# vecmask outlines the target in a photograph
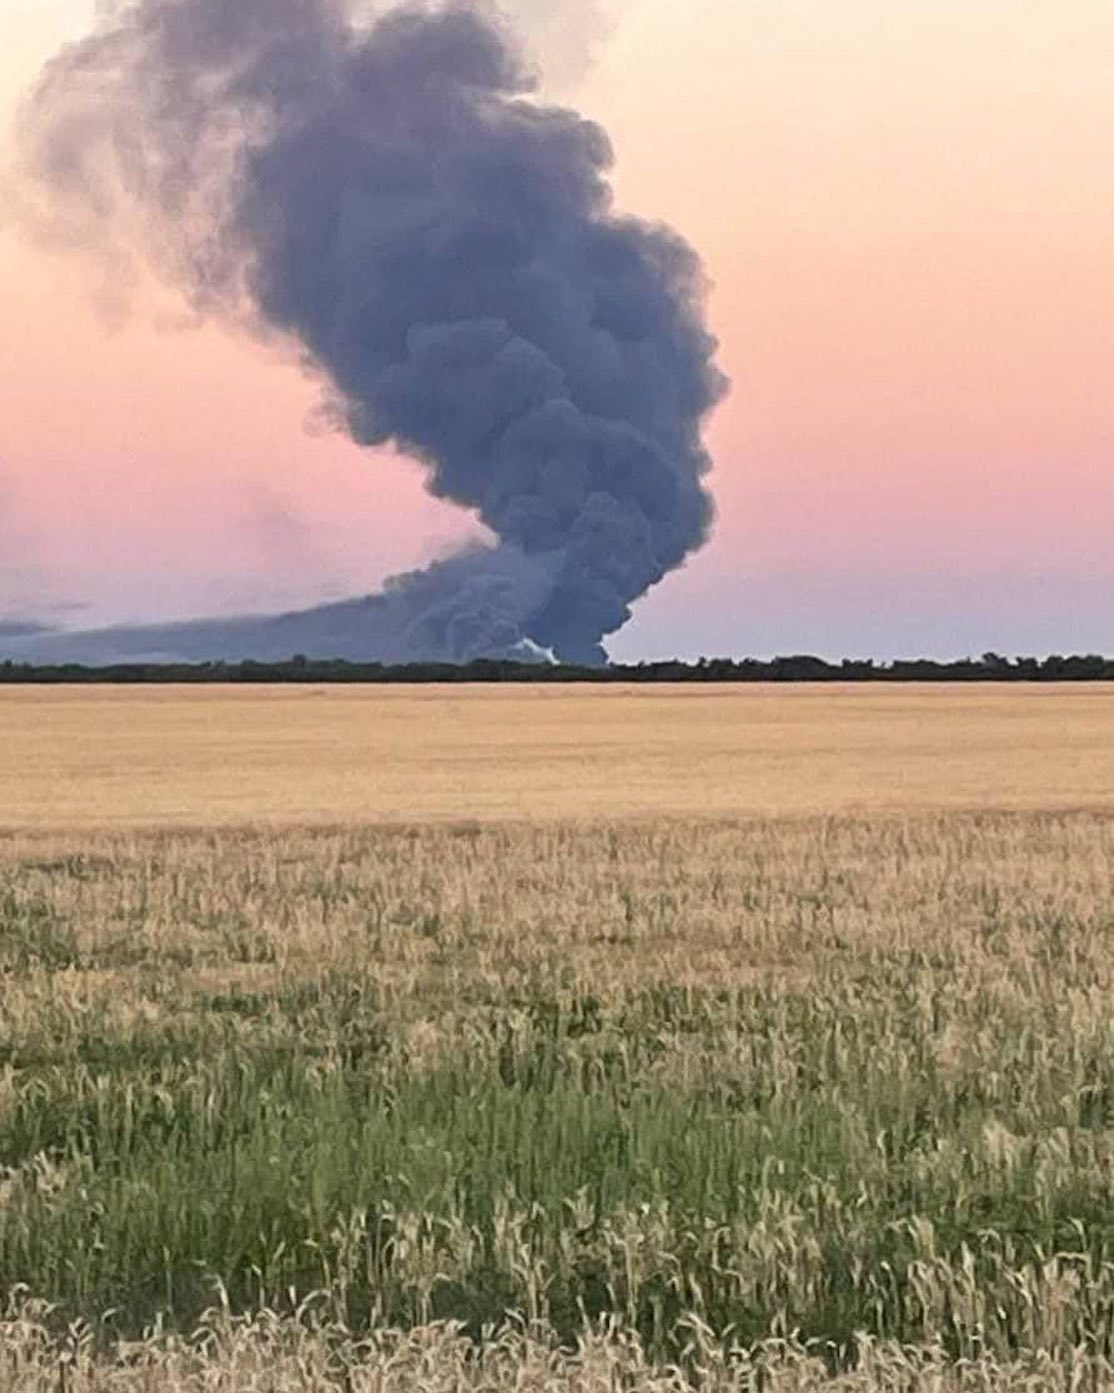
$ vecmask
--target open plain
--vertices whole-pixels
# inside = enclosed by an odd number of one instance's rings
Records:
[[[0,827],[22,830],[483,821],[649,817],[722,817],[939,810],[1114,808],[1114,686],[1098,683],[1073,686],[704,686],[588,687],[559,685],[460,687],[0,687]]]
[[[532,1390],[1102,1389],[1114,1381],[1114,690],[1073,688],[23,690],[0,698],[0,1257],[0,1386],[24,1393],[162,1390]]]

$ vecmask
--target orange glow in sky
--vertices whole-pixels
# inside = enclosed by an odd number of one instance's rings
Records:
[[[609,128],[617,151],[616,192],[621,208],[673,223],[703,251],[712,283],[711,316],[735,390],[710,427],[720,519],[710,547],[644,601],[612,651],[620,657],[804,651],[877,654],[1114,650],[1114,277],[1114,5],[1093,0],[613,0],[614,24],[570,99]],[[0,614],[39,614],[75,623],[286,607],[370,589],[387,574],[427,560],[473,529],[470,520],[424,496],[417,467],[305,429],[317,399],[314,385],[249,341],[139,313],[120,321],[104,314],[90,267],[33,248],[0,222]],[[0,115],[59,42],[89,23],[85,0],[5,0],[5,46],[0,59]]]

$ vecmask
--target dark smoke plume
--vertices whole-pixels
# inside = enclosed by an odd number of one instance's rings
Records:
[[[294,345],[326,385],[344,428],[369,447],[391,441],[424,464],[430,491],[475,513],[499,543],[394,583],[381,599],[328,610],[363,656],[458,658],[511,651],[524,638],[580,663],[603,660],[602,639],[628,621],[631,603],[706,540],[712,511],[700,425],[725,388],[703,318],[703,278],[696,254],[670,230],[613,214],[608,179],[611,151],[603,130],[570,111],[540,105],[501,24],[477,4],[403,5],[360,27],[340,0],[126,0],[109,7],[95,35],[62,51],[47,67],[23,114],[22,145],[29,167],[48,190],[52,230],[86,245],[95,236],[115,253],[130,243],[199,308]],[[236,657],[265,640],[242,620]],[[213,642],[229,625],[193,625]]]

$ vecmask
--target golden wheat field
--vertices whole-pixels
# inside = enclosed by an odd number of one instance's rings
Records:
[[[1114,1390],[1114,691],[1098,688],[58,690],[0,695],[0,1391],[16,1393],[451,1393],[744,1393]]]
[[[1091,683],[1074,687],[608,687],[0,688],[0,825],[11,829],[350,823],[651,816],[730,816],[929,809],[941,807],[1043,809],[1114,806],[1114,688]]]

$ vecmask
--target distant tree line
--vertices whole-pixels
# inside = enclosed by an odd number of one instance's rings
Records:
[[[504,659],[481,659],[466,664],[422,663],[397,666],[336,660],[310,660],[299,655],[282,662],[213,662],[198,664],[125,664],[98,668],[75,665],[32,666],[9,661],[0,664],[0,685],[101,684],[274,684],[593,683],[761,683],[1040,682],[1114,681],[1114,659],[1095,655],[1008,659],[992,652],[979,657],[946,662],[922,658],[881,663],[870,659],[833,662],[809,655],[779,657],[769,660],[716,658],[689,663],[675,660],[591,668]]]

